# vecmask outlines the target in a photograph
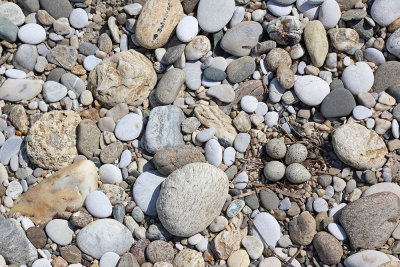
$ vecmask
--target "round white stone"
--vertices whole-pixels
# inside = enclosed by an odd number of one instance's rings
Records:
[[[44,41],[46,38],[46,33],[45,29],[41,26],[37,24],[32,23],[28,23],[21,27],[18,32],[18,37],[23,43],[35,45],[40,43]]]
[[[272,127],[276,125],[278,123],[279,115],[277,112],[273,111],[269,112],[268,111],[264,118],[265,119],[265,123],[266,123],[268,127]]]
[[[20,7],[16,4],[11,2],[2,2],[0,5],[0,17],[3,17],[8,19],[14,24],[17,26],[23,25],[25,21],[25,17],[23,12]]]
[[[285,16],[290,14],[292,9],[292,6],[290,5],[282,5],[274,2],[274,1],[271,0],[267,2],[267,7],[268,9],[273,15],[278,16]]]
[[[347,236],[344,229],[339,225],[335,223],[330,223],[328,226],[328,231],[340,241],[347,239]]]
[[[322,23],[325,28],[328,29],[332,28],[337,25],[341,17],[341,11],[338,3],[334,0],[325,0],[321,6],[320,7],[319,12],[319,16],[318,20]]]
[[[206,144],[204,150],[205,148],[205,157],[208,162],[212,165],[216,166],[217,167],[221,164],[222,160],[222,149],[218,141],[214,139],[210,139]]]
[[[400,1],[394,0],[375,0],[372,5],[371,10],[371,15],[375,22],[382,26],[387,26],[393,22],[395,20],[400,17]]]
[[[185,16],[178,24],[176,30],[176,34],[179,40],[183,42],[189,42],[195,38],[198,32],[198,22],[196,18],[192,16]]]
[[[56,102],[60,100],[67,95],[67,88],[63,85],[57,82],[53,81],[48,81],[44,83],[42,93],[44,98],[48,103],[52,103]]]
[[[318,213],[321,212],[326,211],[324,212],[328,211],[328,204],[323,198],[320,198],[316,199],[313,203],[313,207],[314,211]]]
[[[358,105],[353,110],[353,115],[355,119],[359,120],[363,120],[368,118],[372,116],[372,110],[364,106]]]
[[[117,266],[119,259],[120,261],[120,256],[117,254],[113,252],[106,252],[100,259],[100,267],[113,267]]]
[[[37,259],[34,263],[33,261],[32,267],[52,267],[51,263],[49,262],[50,261],[44,258],[40,258],[42,259]]]
[[[85,10],[81,8],[76,8],[78,9],[73,9],[69,17],[69,21],[72,27],[73,27],[76,29],[80,29],[85,27],[88,23],[88,15]]]
[[[232,183],[233,183],[235,188],[240,190],[245,189],[247,185],[249,180],[248,176],[246,172],[241,172],[233,179]]]
[[[70,228],[69,223],[67,220],[59,219],[54,219],[48,223],[45,228],[46,233],[47,235],[51,240],[59,245],[65,246],[71,243],[73,234],[73,230]]]
[[[19,79],[25,79],[26,77],[26,73],[23,71],[16,69],[10,69],[6,70],[5,74],[8,78]]]
[[[105,218],[109,217],[112,213],[112,206],[110,201],[106,195],[103,192],[99,191],[93,191],[86,197],[85,204],[86,208],[91,215],[98,218]]]
[[[325,97],[329,94],[330,90],[329,84],[320,78],[315,76],[309,75],[299,76],[295,81],[294,87],[297,97],[305,104],[311,106],[316,106],[322,103]]]
[[[133,188],[133,196],[136,203],[141,210],[146,214],[150,216],[157,216],[156,202],[161,189],[161,185],[165,178],[160,176],[159,172],[153,171],[148,171],[150,172],[145,172],[140,175],[135,182]]]
[[[236,150],[237,151],[242,153],[246,152],[247,147],[249,146],[251,138],[249,134],[247,133],[239,133],[236,137],[234,141],[234,147]]]
[[[99,175],[102,182],[106,184],[113,184],[122,182],[122,176],[121,172],[119,168],[111,164],[103,164],[99,169]]]
[[[225,149],[223,155],[223,161],[226,166],[231,166],[235,161],[236,152],[234,148],[233,147],[229,147]]]
[[[242,108],[242,109],[248,113],[254,113],[258,106],[258,101],[255,97],[251,96],[245,96],[241,99],[240,104]]]
[[[130,141],[136,139],[140,134],[142,130],[143,126],[143,122],[140,115],[133,113],[131,113],[126,115],[121,119],[117,122],[115,129],[115,135],[119,140],[124,141]]]
[[[89,71],[93,70],[96,66],[102,62],[102,59],[99,58],[94,55],[90,55],[86,57],[83,63],[84,68],[88,71]]]
[[[119,165],[120,168],[124,168],[128,166],[131,162],[132,158],[131,152],[127,149],[128,150],[124,150],[121,155]]]
[[[350,90],[352,94],[357,95],[364,92],[368,92],[371,88],[374,82],[374,76],[372,71],[368,64],[364,62],[358,62],[353,65],[348,66],[344,71],[341,78],[343,82],[346,89]]]
[[[280,226],[276,219],[273,216],[266,212],[263,212],[256,215],[253,221],[253,231],[254,235],[260,239],[262,242],[263,240],[270,246],[275,247],[277,243],[277,242],[280,238]]]
[[[11,181],[8,186],[6,190],[6,195],[10,197],[15,200],[16,199],[22,194],[23,190],[22,185],[17,181]]]

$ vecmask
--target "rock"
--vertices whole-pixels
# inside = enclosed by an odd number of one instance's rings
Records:
[[[226,103],[231,103],[235,98],[235,92],[231,85],[227,84],[219,84],[221,85],[216,85],[209,88],[206,92],[207,95],[213,97],[214,97],[219,100]]]
[[[331,235],[325,232],[321,231],[316,234],[313,241],[313,245],[316,250],[318,255],[320,259],[323,263],[329,265],[339,264],[343,255],[343,250],[341,245],[337,239]]]
[[[70,221],[73,226],[78,228],[82,228],[86,226],[93,221],[93,217],[86,211],[87,210],[82,208],[75,212],[73,213],[70,218]]]
[[[73,9],[69,17],[69,21],[72,27],[73,27],[76,29],[80,29],[85,27],[88,23],[88,15],[85,10],[81,8],[76,8],[78,9]]]
[[[354,98],[349,90],[339,88],[332,91],[325,97],[322,103],[320,108],[321,110],[321,114],[326,118],[337,117],[348,116],[352,111],[356,105],[355,99]]]
[[[180,267],[184,267],[195,266],[204,267],[205,265],[204,260],[201,253],[195,250],[191,249],[184,249],[178,253],[174,259],[173,264],[173,266]]]
[[[140,115],[134,113],[130,113],[121,118],[117,123],[115,129],[115,135],[119,140],[124,141],[129,141],[134,140],[138,138],[141,132],[143,127],[143,123],[142,119]]]
[[[43,93],[42,91],[43,96],[47,103],[50,103],[57,102],[67,95],[67,88],[63,85],[57,82],[53,81],[48,81],[44,83],[43,88]]]
[[[164,0],[160,1],[154,0],[150,0],[145,3],[137,21],[136,28],[136,41],[142,46],[148,49],[156,49],[165,45],[181,19],[183,18],[183,10],[182,6],[178,0]]]
[[[72,11],[72,7],[69,1],[67,0],[58,0],[54,1],[50,0],[40,0],[40,6],[46,10],[50,15],[56,19],[58,19],[62,17],[68,18],[70,14]]]
[[[105,218],[109,217],[112,213],[112,207],[110,202],[106,195],[103,192],[99,191],[94,191],[87,196],[85,202],[85,206],[89,213],[93,216],[99,218]]]
[[[180,22],[178,24],[176,30],[176,34],[178,39],[183,42],[189,42],[195,38],[198,32],[198,22],[196,18],[196,17],[191,16],[187,16],[182,18]]]
[[[269,51],[265,59],[265,62],[268,70],[275,71],[277,70],[279,66],[283,65],[284,66],[290,67],[292,63],[292,61],[288,52],[281,48],[273,48],[273,49]]]
[[[263,244],[257,237],[253,236],[246,236],[241,241],[243,246],[246,250],[251,259],[256,260],[261,257],[262,253],[264,249],[264,245]]]
[[[299,12],[303,13],[303,15],[311,20],[315,20],[318,18],[319,12],[319,4],[322,2],[313,3],[312,1],[302,0],[297,0],[296,2],[296,6]]]
[[[174,250],[172,246],[168,243],[164,241],[160,240],[155,240],[148,245],[146,249],[146,253],[147,257],[151,263],[162,262],[172,262],[174,258]]]
[[[140,267],[140,266],[136,258],[131,253],[127,252],[122,256],[118,264],[116,265],[119,267]]]
[[[169,175],[174,171],[188,164],[196,162],[205,162],[205,159],[203,155],[199,150],[192,146],[182,145],[184,146],[177,146],[165,149],[160,151],[155,154],[153,158],[153,162],[159,172],[164,175]]]
[[[215,134],[217,137],[225,140],[232,144],[233,144],[234,140],[236,137],[237,133],[235,129],[232,125],[232,119],[227,115],[217,106],[209,106],[201,105],[196,107],[194,111],[195,115],[200,122],[206,127],[215,129]]]
[[[0,150],[0,163],[3,164],[7,165],[10,161],[11,157],[18,154],[20,150],[22,142],[22,139],[18,136],[13,136],[9,138],[8,138],[4,144],[2,146]]]
[[[3,256],[7,262],[11,264],[15,264],[19,265],[34,261],[38,257],[36,248],[34,247],[25,235],[24,231],[17,221],[13,219],[4,219],[0,221],[0,234],[2,237],[0,241],[0,249]]]
[[[30,12],[37,12],[40,8],[39,0],[19,0],[18,2],[19,6],[20,6],[24,9]]]
[[[285,174],[285,165],[282,163],[278,161],[271,161],[266,164],[265,163],[264,172],[264,176],[270,181],[277,181],[283,178]]]
[[[307,24],[304,30],[304,39],[306,46],[308,52],[309,52],[312,62],[315,67],[321,67],[324,63],[328,50],[329,45],[327,39],[326,32],[322,23],[318,20],[314,20]]]
[[[98,190],[102,192],[107,196],[110,201],[112,205],[119,204],[123,202],[125,200],[126,196],[124,192],[124,189],[119,186],[111,184],[103,184]]]
[[[10,2],[5,2],[0,5],[0,16],[9,20],[14,24],[17,26],[23,25],[25,21],[25,17],[24,14],[19,6],[14,3]]]
[[[286,169],[285,173],[288,180],[292,183],[297,184],[302,183],[309,180],[311,177],[311,175],[307,169],[302,165],[298,163],[291,163]]]
[[[204,56],[205,54],[211,50],[211,45],[210,41],[206,36],[202,35],[197,35],[191,42],[186,45],[185,50],[185,55],[187,60],[197,60]]]
[[[78,52],[74,47],[65,45],[58,45],[52,49],[47,55],[46,57],[49,62],[68,70],[71,70],[74,65],[76,64],[78,56]]]
[[[24,134],[25,134],[28,132],[29,128],[28,129],[29,123],[28,118],[24,108],[22,105],[15,105],[11,110],[9,117],[13,125]]]
[[[367,128],[356,123],[349,123],[344,125],[343,125],[336,129],[332,136],[332,142],[334,150],[339,159],[345,163],[355,168],[364,170],[382,167],[386,160],[385,156],[386,156],[388,152],[385,144],[381,138],[374,131],[367,129]]]
[[[220,232],[212,241],[211,248],[217,258],[225,260],[236,250],[240,249],[241,241],[247,234],[247,227],[241,229],[240,225],[241,226],[243,222],[243,214],[239,213],[238,215],[231,219],[229,224],[224,231]]]
[[[320,6],[319,11],[318,20],[322,23],[325,28],[325,29],[329,29],[335,27],[339,21],[341,17],[341,11],[338,3],[334,0],[327,0],[322,2],[324,3]]]
[[[225,202],[228,190],[228,179],[225,173],[209,164],[205,163],[190,163],[170,174],[163,184],[157,202],[157,208],[158,216],[164,227],[173,235],[187,237],[197,233],[205,229],[219,214]],[[201,188],[201,190],[192,190],[193,186],[195,188]],[[192,199],[197,199],[196,203],[191,202]],[[206,179],[201,177],[209,177]]]
[[[331,43],[333,47],[340,51],[346,51],[351,49],[355,47],[359,42],[359,37],[358,33],[354,29],[346,28],[337,28],[333,29],[329,29],[328,33]]]
[[[82,92],[86,89],[86,85],[85,84],[81,79],[74,75],[70,73],[66,73],[61,76],[61,83],[65,86],[66,86],[68,90],[72,90],[78,96],[80,96]]]
[[[101,132],[93,121],[89,119],[85,119],[80,122],[77,128],[77,150],[89,159],[93,157],[94,152],[99,148],[100,138],[100,136]]]
[[[288,67],[284,65],[280,66],[279,66],[277,70],[277,80],[282,87],[287,90],[293,87],[294,85],[295,80],[295,76],[291,69]]]
[[[400,29],[399,29],[392,33],[392,35],[387,39],[386,46],[387,50],[392,54],[399,58],[400,56],[400,50],[399,46],[400,40]]]
[[[155,98],[159,103],[163,105],[167,105],[173,103],[178,95],[185,80],[185,73],[182,69],[173,68],[166,72],[158,83],[155,94]]]
[[[263,31],[261,24],[257,22],[251,21],[245,21],[237,24],[226,32],[222,39],[220,44],[222,49],[227,52],[237,57],[248,56],[250,53],[252,48],[256,46],[261,35],[262,35]]]
[[[140,208],[143,212],[150,216],[157,216],[156,202],[160,192],[161,186],[165,179],[165,178],[161,176],[158,172],[154,171],[145,172],[138,177],[134,185],[132,190],[135,201]]]
[[[205,152],[205,157],[208,163],[217,167],[222,163],[222,149],[218,141],[214,139],[210,139],[206,144],[204,148]]]
[[[14,213],[19,212],[21,215],[30,217],[33,222],[37,224],[44,224],[51,220],[58,212],[62,212],[66,210],[77,210],[82,206],[87,195],[97,188],[97,172],[96,167],[92,161],[84,160],[71,165],[57,172],[44,180],[38,185],[30,189],[26,192],[15,202],[11,212]]]
[[[303,30],[299,19],[293,16],[284,16],[273,20],[269,22],[267,30],[269,37],[273,40],[282,45],[288,45],[292,46],[300,42]]]
[[[361,198],[348,204],[341,211],[339,219],[341,224],[345,230],[353,249],[362,248],[378,248],[384,245],[397,225],[400,212],[400,199],[394,194],[390,192],[383,192]],[[368,232],[368,236],[364,234]],[[382,209],[383,205],[386,208]]]
[[[400,17],[400,3],[396,1],[390,0],[377,0],[375,1],[374,1],[371,7],[371,15],[375,22],[382,26],[387,26]]]
[[[185,82],[187,87],[191,90],[197,90],[201,85],[201,80],[202,72],[201,67],[202,63],[199,61],[187,61],[185,65],[184,70],[186,75]]]
[[[82,229],[78,234],[76,238],[76,241],[81,251],[97,259],[99,259],[104,253],[109,252],[113,252],[119,255],[125,254],[133,244],[133,240],[131,232],[122,224],[115,220],[111,219],[100,219],[91,223]]]
[[[8,101],[15,102],[23,100],[30,100],[36,96],[41,92],[44,82],[41,80],[16,79],[7,79],[0,88],[0,99]]]
[[[124,145],[119,141],[115,142],[114,142],[107,146],[103,148],[100,154],[100,160],[105,164],[111,164],[115,162],[120,156],[122,153],[124,149]]]
[[[262,212],[258,214],[257,214],[253,220],[253,225],[252,227],[254,235],[260,239],[263,243],[265,247],[264,241],[268,246],[273,246],[271,247],[275,248],[276,244],[280,237],[280,228],[279,224],[273,216],[266,212]]]
[[[222,81],[226,79],[226,73],[222,70],[210,67],[206,68],[203,73],[204,77],[208,79],[208,80],[217,81]]]
[[[80,250],[75,246],[68,246],[60,248],[60,253],[63,258],[69,263],[75,264],[81,262],[82,255]]]
[[[150,153],[154,154],[163,149],[180,145],[184,145],[183,138],[181,131],[181,123],[185,118],[184,114],[181,109],[175,106],[162,106],[151,109],[149,120],[145,132],[145,149]]]
[[[27,152],[32,162],[43,168],[47,169],[58,170],[69,165],[77,154],[76,141],[76,128],[80,122],[80,117],[76,112],[70,111],[51,111],[41,116],[31,128],[26,140],[27,146]]]
[[[354,254],[345,259],[344,263],[346,267],[354,267],[363,266],[367,267],[380,266],[396,266],[398,263],[398,259],[392,256],[379,251],[373,250],[365,250]]]
[[[270,1],[267,2],[267,8],[272,14],[273,15],[279,17],[289,15],[291,12],[291,5],[282,5],[270,0]]]
[[[26,44],[22,44],[17,50],[13,58],[13,64],[15,68],[23,71],[27,73],[31,71],[35,68],[36,61],[37,63],[38,54],[37,50],[35,46]]]
[[[241,249],[232,253],[229,257],[227,261],[228,267],[245,267],[249,266],[250,262],[249,256],[246,251]]]
[[[0,18],[0,38],[8,42],[14,43],[16,41],[18,32],[19,30],[17,26],[8,19],[6,18]]]
[[[320,78],[315,76],[309,75],[299,76],[296,80],[294,85],[294,89],[297,96],[302,102],[310,106],[316,106],[322,103],[325,98],[330,92],[329,84]]]
[[[276,138],[274,139],[269,140],[265,147],[266,152],[268,156],[274,159],[281,159],[285,157],[286,153],[286,146],[283,140],[281,139]]]
[[[363,120],[368,118],[372,116],[372,111],[368,108],[364,106],[358,105],[360,106],[356,106],[353,111],[353,117],[357,120]]]
[[[44,231],[39,227],[31,227],[27,229],[26,233],[27,237],[34,247],[38,248],[42,248],[46,245],[47,241],[47,237]]]
[[[67,220],[58,219],[54,219],[48,223],[45,228],[46,233],[49,238],[54,242],[59,245],[64,246],[70,244],[72,240],[73,231],[70,228]]]
[[[229,64],[226,71],[228,80],[233,83],[238,83],[242,81],[251,75],[255,70],[256,66],[255,62],[253,58],[249,56],[245,56],[238,59],[237,59]]]
[[[377,70],[374,73],[373,88],[372,86],[373,91],[379,93],[386,90],[390,87],[400,83],[400,62],[394,61],[387,61],[379,66]]]
[[[292,219],[289,223],[289,232],[291,240],[297,244],[306,246],[307,245],[311,244],[316,233],[316,222],[312,215],[311,214],[307,212],[303,212],[303,213],[299,215],[299,216]]]
[[[120,256],[117,254],[113,252],[107,252],[101,256],[99,264],[100,264],[103,266],[109,267],[113,267],[117,266],[118,263],[120,259]]]
[[[200,27],[205,31],[210,33],[214,33],[219,31],[229,22],[233,15],[235,8],[235,0],[224,0],[217,2],[210,0],[200,0],[197,10],[197,18],[199,22]]]
[[[384,192],[391,192],[395,194],[400,198],[400,186],[394,183],[386,182],[381,182],[383,183],[378,183],[374,185],[371,186],[363,192],[363,197],[365,197],[374,194]]]
[[[382,52],[374,48],[366,48],[364,52],[364,58],[368,61],[373,62],[378,66],[386,62],[386,60]]]
[[[184,52],[186,45],[178,40],[175,36],[166,44],[165,48],[160,48],[161,52],[164,49],[166,49],[165,54],[161,57],[160,61],[164,66],[171,65],[178,61],[181,57],[184,57]],[[158,48],[157,51],[159,50]]]
[[[114,55],[103,60],[94,70],[90,72],[88,80],[88,89],[91,90],[95,98],[96,99],[108,107],[113,107],[120,103],[137,106],[141,104],[149,96],[150,92],[156,84],[157,80],[156,74],[150,61],[140,53],[133,50],[128,50]]]

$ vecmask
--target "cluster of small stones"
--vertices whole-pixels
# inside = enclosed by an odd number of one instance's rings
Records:
[[[187,267],[198,266],[257,267],[340,266],[351,267],[378,266],[400,266],[400,130],[400,0],[82,0],[14,0],[0,3],[0,267],[84,267]]]

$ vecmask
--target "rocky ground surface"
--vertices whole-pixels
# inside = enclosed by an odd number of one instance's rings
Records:
[[[117,267],[203,267],[208,266],[251,267],[307,266],[400,267],[400,139],[400,0],[115,0],[17,0],[0,3],[0,267]]]

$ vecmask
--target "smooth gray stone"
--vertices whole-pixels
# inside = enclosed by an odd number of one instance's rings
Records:
[[[27,73],[33,70],[35,66],[38,56],[38,54],[36,46],[27,44],[22,44],[17,50],[13,58],[13,64],[15,68],[26,72]]]
[[[16,41],[17,37],[18,30],[19,30],[17,26],[10,21],[9,19],[5,18],[0,18],[0,39],[13,43]]]

